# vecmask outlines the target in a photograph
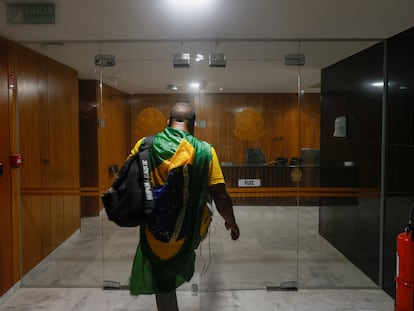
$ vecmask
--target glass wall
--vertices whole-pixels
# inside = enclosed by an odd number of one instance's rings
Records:
[[[240,289],[292,290],[299,288],[375,288],[379,285],[380,179],[371,182],[366,176],[380,176],[380,162],[372,161],[381,157],[381,114],[382,100],[379,92],[373,88],[369,98],[362,98],[358,84],[352,89],[354,77],[343,72],[354,68],[340,62],[377,43],[370,41],[337,41],[255,40],[201,41],[192,40],[179,42],[146,42],[66,43],[62,46],[48,46],[32,42],[29,47],[70,66],[80,57],[83,61],[79,74],[81,81],[79,92],[84,95],[82,81],[92,80],[88,108],[80,113],[92,126],[89,130],[80,126],[80,136],[95,136],[94,154],[98,163],[104,163],[96,173],[97,182],[93,185],[81,184],[81,227],[67,238],[58,241],[57,245],[34,270],[25,275],[24,286],[87,286],[111,288],[127,288],[134,254],[139,238],[139,228],[120,228],[108,221],[104,211],[100,210],[99,191],[114,179],[109,169],[120,166],[137,139],[163,126],[154,121],[168,117],[169,106],[178,101],[189,101],[195,105],[197,112],[196,136],[213,144],[219,156],[229,192],[233,198],[235,214],[241,230],[239,241],[232,241],[219,214],[215,213],[209,233],[197,252],[196,269],[193,279],[179,290],[198,292]],[[378,70],[364,81],[382,79],[382,61],[381,46],[377,45],[370,60]],[[99,66],[94,63],[96,55],[114,55],[116,64],[112,66]],[[362,101],[376,113],[362,116],[354,107]],[[362,253],[364,242],[373,242],[374,253]],[[250,163],[248,155],[258,150],[264,157]],[[125,111],[125,127],[115,127]],[[364,121],[379,117],[373,129]],[[121,136],[126,140],[125,146],[114,148]],[[81,162],[85,152],[92,152],[90,142],[88,150],[80,150]],[[53,196],[46,194],[40,198],[53,201]],[[119,155],[108,156],[110,148]],[[363,232],[366,225],[371,229],[367,235]],[[216,60],[211,62],[210,57],[216,55]],[[114,127],[118,132],[108,133]],[[186,53],[190,55],[187,64]]]

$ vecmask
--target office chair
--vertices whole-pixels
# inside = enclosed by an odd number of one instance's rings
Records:
[[[261,165],[265,164],[265,157],[263,149],[259,148],[249,148],[246,153],[246,159],[245,164],[256,165]]]

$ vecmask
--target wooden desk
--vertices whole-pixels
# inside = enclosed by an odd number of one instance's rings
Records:
[[[226,181],[226,187],[235,205],[321,205],[321,198],[331,204],[336,202],[347,205],[357,203],[358,197],[369,197],[378,196],[379,188],[358,188],[358,167],[317,167],[295,166],[222,166],[222,170]]]

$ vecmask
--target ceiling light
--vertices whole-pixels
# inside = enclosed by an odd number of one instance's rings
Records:
[[[288,54],[284,56],[285,61],[285,65],[301,66],[305,64],[305,55],[303,54]]]
[[[200,61],[204,60],[204,56],[201,54],[197,54],[195,58],[195,61],[199,62]]]
[[[115,64],[115,57],[116,56],[107,54],[108,55],[99,54],[95,56],[95,65],[100,66],[114,66]]]
[[[210,53],[209,56],[209,63],[210,67],[225,67],[226,65],[226,57],[224,53]]]
[[[167,90],[175,91],[178,90],[178,86],[174,84],[168,84],[167,86]]]
[[[374,87],[382,88],[384,85],[385,84],[381,81],[377,81],[379,82],[374,82],[370,84]]]
[[[201,90],[205,90],[207,88],[208,82],[209,81],[202,80],[204,81],[197,82],[193,82],[188,85],[192,88],[195,88]]]
[[[211,0],[173,0],[172,2],[177,4],[180,5],[202,5],[207,3]]]
[[[173,66],[176,67],[189,67],[190,65],[190,54],[188,53],[177,53],[179,54],[174,54],[173,62]]]

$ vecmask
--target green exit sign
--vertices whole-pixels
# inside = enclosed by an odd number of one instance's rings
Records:
[[[7,20],[8,24],[55,24],[55,3],[18,3],[16,4],[7,4]]]

